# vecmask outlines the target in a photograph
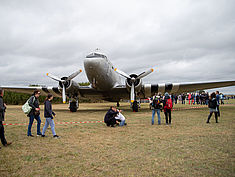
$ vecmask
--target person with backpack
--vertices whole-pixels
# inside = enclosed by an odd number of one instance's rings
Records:
[[[156,92],[154,97],[153,95],[152,102],[152,125],[154,125],[154,120],[155,114],[157,111],[158,121],[158,125],[162,124],[161,123],[160,111],[162,107],[161,102],[162,104],[161,96],[160,92],[157,96]]]
[[[214,91],[209,98],[208,104],[209,110],[210,108],[210,113],[209,115],[206,123],[211,123],[209,122],[212,115],[214,112],[216,123],[218,123],[218,113],[217,106],[216,95]]]
[[[107,112],[104,118],[104,121],[108,127],[111,126],[111,127],[115,127],[115,126],[117,123],[115,118],[119,112],[118,112],[114,106],[111,106],[109,110]]]
[[[3,145],[4,146],[6,146],[4,147],[11,145],[9,144],[13,144],[11,142],[7,142],[5,137],[5,133],[4,135],[5,132],[4,129],[3,122],[5,118],[6,104],[5,105],[3,98],[4,92],[0,87],[0,138]],[[0,148],[1,150],[1,146]]]
[[[41,124],[40,113],[39,103],[38,99],[40,95],[40,91],[36,90],[35,90],[33,94],[30,98],[28,102],[29,106],[32,108],[28,115],[27,115],[29,118],[29,122],[27,134],[28,137],[33,137],[32,133],[31,132],[32,125],[35,118],[37,121],[37,136],[41,136],[42,135],[40,129]]]
[[[166,122],[167,126],[169,124],[171,124],[171,110],[173,106],[172,101],[168,93],[166,91],[165,96],[163,101],[164,115],[165,113]],[[169,116],[169,120],[168,122],[168,118]]]

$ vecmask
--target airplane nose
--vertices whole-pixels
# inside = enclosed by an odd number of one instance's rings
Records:
[[[103,67],[101,66],[102,64],[103,59],[101,58],[85,58],[84,62],[84,66],[87,71],[89,70],[93,70],[96,69],[94,70],[100,69]]]

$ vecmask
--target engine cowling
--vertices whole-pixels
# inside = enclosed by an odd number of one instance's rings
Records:
[[[69,96],[73,94],[74,96],[74,94],[78,95],[78,91],[79,85],[71,80],[76,77],[76,76],[82,72],[82,70],[78,70],[80,71],[77,71],[73,73],[67,77],[62,77],[60,80],[60,78],[49,73],[47,73],[47,76],[54,80],[59,82],[59,86],[60,90],[62,90],[61,94],[62,92],[63,103],[66,103],[66,89],[68,91],[69,89],[70,93],[71,94],[67,94]]]
[[[72,94],[78,93],[79,88],[79,84],[72,80],[68,80],[65,79],[68,79],[67,78],[68,77],[62,77],[61,80],[65,80],[67,82],[64,82],[64,85],[67,93],[71,93]],[[63,87],[62,82],[59,82],[59,88],[62,89]],[[70,94],[66,94],[68,95]]]
[[[126,87],[129,92],[131,91],[131,88],[132,82],[131,78],[135,78],[139,77],[135,74],[131,74],[129,79],[128,77],[126,80]],[[140,91],[142,87],[142,80],[140,79],[136,79],[134,83],[135,89],[135,91],[136,93],[140,92]]]

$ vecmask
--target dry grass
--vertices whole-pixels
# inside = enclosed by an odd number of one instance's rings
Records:
[[[133,113],[129,110],[129,105],[122,103],[120,108],[125,110],[123,114],[127,117],[128,127],[107,128],[103,123],[88,124],[56,125],[56,133],[61,136],[61,139],[53,139],[50,129],[47,130],[45,138],[37,137],[30,138],[26,136],[27,126],[5,126],[7,141],[13,141],[13,145],[7,148],[3,147],[0,151],[0,176],[235,176],[235,116],[234,105],[220,107],[222,111],[222,116],[217,125],[212,117],[211,124],[205,124],[208,113],[208,108],[191,110],[177,111],[173,111],[173,118],[171,127],[164,124],[163,113],[161,113],[163,124],[151,126],[151,112],[148,108],[148,104],[143,104],[141,112]],[[102,120],[107,108],[113,103],[81,104],[80,109],[77,113],[70,113],[67,109],[67,105],[54,105],[54,109],[58,116],[55,122]],[[28,120],[22,112],[20,106],[8,106],[6,123],[28,123]],[[32,132],[36,135],[36,126],[33,125]],[[178,105],[174,107],[182,107],[182,105]],[[42,115],[42,123],[44,119]]]

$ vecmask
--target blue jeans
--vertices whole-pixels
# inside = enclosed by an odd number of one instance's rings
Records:
[[[119,126],[124,126],[125,122],[125,120],[123,120],[121,121]]]
[[[42,135],[45,135],[46,130],[50,124],[50,126],[52,131],[53,136],[56,135],[55,128],[54,120],[51,118],[46,117],[46,120],[45,124],[43,128]]]
[[[41,123],[41,120],[39,114],[38,116],[32,115],[29,117],[29,122],[27,135],[29,136],[32,135],[31,132],[32,125],[35,118],[37,121],[37,135],[41,135],[40,127]]]
[[[158,123],[160,126],[161,122],[160,113],[160,109],[153,109],[152,112],[152,126],[154,123],[155,112],[157,112],[158,118]]]

